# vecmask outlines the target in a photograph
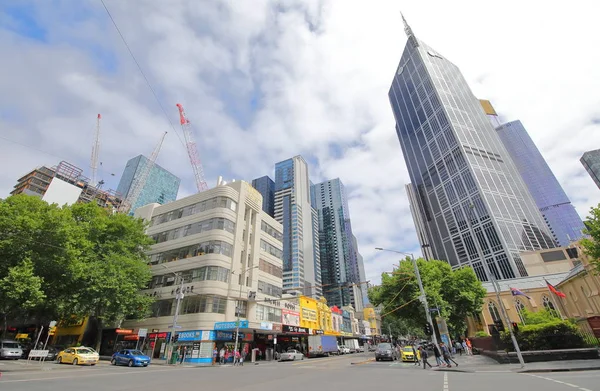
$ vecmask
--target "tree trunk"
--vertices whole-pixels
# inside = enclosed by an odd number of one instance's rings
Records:
[[[96,330],[97,328],[96,343],[95,350],[98,352],[100,352],[101,345],[102,339],[103,327],[103,323],[101,319],[100,318],[96,318],[97,324]]]
[[[6,339],[7,327],[7,315],[8,314],[4,313],[3,318],[3,332],[2,339]]]

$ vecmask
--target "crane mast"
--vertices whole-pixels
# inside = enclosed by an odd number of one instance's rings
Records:
[[[190,121],[187,117],[182,105],[178,103],[176,106],[178,107],[180,116],[180,122],[184,135],[187,151],[193,171],[198,192],[208,190],[208,186],[205,180],[204,175],[203,167],[199,157],[197,146],[193,138]]]
[[[165,132],[153,151],[147,164],[143,167],[138,176],[134,179],[127,196],[121,203],[118,209],[119,212],[126,213],[130,212],[132,207],[135,205],[145,185],[154,166],[167,132]]]
[[[97,114],[97,119],[94,142],[92,148],[91,160],[90,164],[91,170],[91,185],[96,187],[97,183],[97,173],[99,157],[100,141],[100,128],[101,114]]]

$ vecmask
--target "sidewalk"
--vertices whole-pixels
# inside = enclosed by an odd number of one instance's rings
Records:
[[[481,372],[501,372],[534,373],[555,372],[574,371],[600,370],[600,359],[582,360],[569,360],[542,362],[526,363],[524,369],[518,364],[500,364],[491,358],[482,355],[466,356],[457,356],[453,358],[460,365],[449,368],[433,368],[437,371],[460,372],[474,373]]]

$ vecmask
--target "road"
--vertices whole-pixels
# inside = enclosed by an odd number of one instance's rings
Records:
[[[154,366],[143,368],[113,367],[104,362],[94,367],[74,367],[65,365],[47,364],[49,370],[35,371],[9,371],[11,365],[19,365],[14,363],[0,362],[0,369],[5,371],[0,379],[0,390],[5,391],[43,391],[78,389],[93,391],[116,390],[172,391],[187,389],[192,386],[232,391],[262,391],[266,389],[292,391],[306,391],[308,386],[321,390],[368,391],[384,389],[394,390],[399,389],[427,391],[478,391],[482,389],[502,391],[510,390],[547,391],[600,391],[600,371],[572,372],[541,374],[522,374],[509,372],[461,373],[426,370],[408,363],[388,362],[375,362],[363,354],[337,357],[310,359],[296,362],[249,364],[239,367],[224,366],[207,368]]]

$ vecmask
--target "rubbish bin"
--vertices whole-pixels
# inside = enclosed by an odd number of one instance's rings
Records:
[[[172,354],[170,364],[177,364],[179,357],[179,353],[178,351],[174,351]]]

